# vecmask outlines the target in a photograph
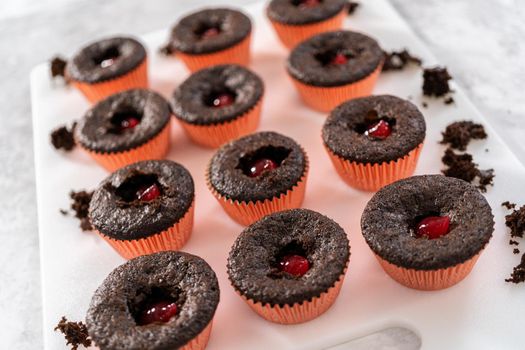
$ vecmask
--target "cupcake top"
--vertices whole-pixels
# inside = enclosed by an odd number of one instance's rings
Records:
[[[350,256],[349,243],[345,232],[336,222],[314,211],[303,209],[293,209],[272,214],[267,216],[248,227],[238,236],[230,252],[228,260],[228,273],[233,286],[244,296],[256,302],[274,305],[293,305],[319,296],[335,284],[344,272]]]
[[[299,183],[305,174],[308,166],[307,156],[301,147],[292,139],[275,132],[259,132],[241,138],[224,145],[214,154],[209,165],[207,175],[209,183],[220,195],[232,200],[247,202],[274,198],[285,193]]]
[[[287,70],[292,77],[306,84],[310,85],[327,87],[345,85],[363,79],[372,73],[382,64],[383,56],[382,50],[375,40],[363,34],[350,31],[341,30],[319,34],[299,44],[291,53],[287,62]]]
[[[129,72],[135,68],[146,59],[146,51],[143,45],[135,39],[127,37],[113,37],[94,42],[86,46],[76,53],[72,59],[67,63],[66,70],[66,75],[73,80],[89,83],[95,83],[105,81],[116,78]]]
[[[252,27],[250,19],[240,11],[224,8],[209,8],[191,14],[181,19],[172,30],[169,45],[172,51],[180,51],[190,54],[204,54],[214,52],[228,48],[240,42],[244,39],[251,33]]]
[[[347,1],[345,0],[325,0],[321,1],[301,0],[272,0],[267,9],[267,14],[270,19],[278,22],[290,25],[298,25],[309,24],[319,22],[333,17],[345,9]]]
[[[169,103],[161,96],[153,91],[142,89],[132,89],[112,95],[99,102],[86,113],[78,123],[75,129],[75,140],[86,148],[94,151],[105,152],[119,152],[140,146],[148,141],[161,132],[164,127],[168,124],[171,114]]]
[[[194,182],[189,172],[180,164],[167,160],[150,160],[132,164],[118,170],[105,179],[94,192],[89,208],[89,218],[95,229],[105,235],[118,240],[127,240],[144,238],[163,231],[177,223],[187,212],[194,200]]]
[[[476,188],[465,181],[440,175],[424,175],[404,179],[384,187],[376,193],[366,206],[361,221],[362,234],[370,247],[376,254],[394,265],[410,269],[431,270],[446,268],[465,262],[480,252],[490,240],[494,226],[493,216],[489,205],[486,200]]]
[[[181,252],[167,251],[139,257],[131,260],[113,270],[96,291],[92,299],[86,318],[87,327],[90,335],[98,347],[103,350],[122,349],[175,349],[183,346],[203,331],[213,318],[219,301],[219,286],[215,273],[204,260],[196,256]],[[148,314],[146,313],[156,306],[164,306],[164,313],[155,312]]]
[[[325,145],[333,153],[349,161],[365,163],[373,163],[377,164],[392,161],[403,157],[423,142],[426,134],[426,124],[423,116],[414,104],[396,97],[387,95],[379,95],[350,100],[342,104],[332,111],[325,123],[322,130],[322,137]]]
[[[264,84],[259,76],[247,69],[237,65],[219,65],[201,70],[193,74],[177,88],[174,93],[172,106],[174,114],[180,119],[191,124],[205,125],[221,123],[233,120],[249,111],[261,100],[264,92]]]

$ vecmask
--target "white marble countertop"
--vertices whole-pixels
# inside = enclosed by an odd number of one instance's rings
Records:
[[[2,116],[0,131],[0,240],[0,297],[2,348],[23,350],[42,348],[41,307],[38,242],[35,200],[35,188],[29,91],[29,72],[32,67],[58,53],[71,54],[82,42],[105,34],[124,33],[139,34],[170,26],[175,20],[174,13],[212,2],[203,0],[153,0],[149,1],[131,0],[117,0],[110,2],[99,0],[71,0],[67,3],[62,0],[50,1],[31,12],[10,17],[0,16],[0,60],[3,64],[0,73],[0,112]],[[525,37],[525,2],[518,0],[428,0],[424,1],[390,0],[441,61],[519,158],[525,163],[525,147],[521,140],[525,134],[525,100],[523,94],[525,71],[525,46],[521,45]],[[375,338],[376,348],[398,349],[384,336]],[[249,1],[235,0],[227,4],[243,4]],[[457,116],[466,119],[470,116]],[[371,348],[367,345],[358,348]]]

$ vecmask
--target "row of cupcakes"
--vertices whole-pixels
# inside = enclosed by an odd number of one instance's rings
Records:
[[[485,199],[475,187],[464,181],[439,175],[427,175],[407,178],[386,186],[374,195],[365,208],[360,222],[363,236],[385,272],[396,281],[410,288],[432,290],[447,288],[459,282],[469,274],[492,235],[494,224],[490,207]],[[259,315],[269,321],[284,324],[302,323],[318,317],[329,309],[337,299],[349,266],[350,247],[346,232],[337,223],[323,215],[307,209],[294,209],[274,213],[264,217],[243,230],[236,239],[230,251],[227,263],[228,277],[236,293]],[[219,287],[215,273],[207,263],[199,257],[177,251],[164,251],[138,257],[115,269],[104,281],[94,294],[86,318],[90,336],[101,349],[137,348],[160,349],[167,348],[204,349],[210,336],[213,319],[219,300]]]

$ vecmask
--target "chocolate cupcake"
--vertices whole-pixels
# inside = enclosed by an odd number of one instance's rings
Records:
[[[375,194],[365,208],[361,221],[362,234],[383,268],[393,279],[407,287],[424,290],[435,290],[449,287],[459,282],[469,274],[481,253],[491,238],[494,227],[493,216],[488,202],[475,187],[465,181],[440,175],[426,175],[413,177],[396,182],[383,188]]]
[[[169,51],[175,52],[192,72],[212,65],[232,63],[247,66],[250,60],[250,46],[252,27],[250,19],[240,11],[224,8],[209,8],[191,14],[181,19],[172,30],[168,45]]]
[[[230,252],[228,260],[228,275],[233,286],[254,311],[264,318],[277,323],[290,324],[308,321],[325,312],[334,302],[342,285],[350,255],[348,240],[344,231],[336,222],[314,211],[303,209],[295,209],[275,213],[267,216],[248,227],[238,236]]]
[[[86,46],[76,53],[72,59],[67,63],[65,73],[68,80],[85,95],[90,102],[96,102],[110,95],[127,89],[148,87],[147,64],[147,54],[143,45],[135,39],[128,37],[114,37],[97,41]]]
[[[350,99],[370,95],[381,70],[384,55],[381,48],[375,40],[363,34],[350,31],[334,31],[317,35],[299,44],[290,54],[287,64],[287,69],[305,104],[314,109],[324,112],[328,112],[341,103]]]
[[[193,223],[194,201],[194,182],[189,172],[180,164],[167,160],[153,160],[135,163],[120,169],[112,174],[101,183],[95,191],[91,200],[89,208],[89,218],[95,230],[126,259],[163,250],[178,250],[184,245],[191,235]]]
[[[259,132],[244,137],[224,145],[216,152],[212,158],[207,171],[207,178],[208,186],[228,215],[242,225],[248,225],[266,215],[281,210],[301,207],[304,198],[308,168],[308,157],[300,145],[290,138],[274,132]]]
[[[112,171],[124,166],[138,161],[150,159],[162,159],[167,153],[169,146],[171,110],[168,102],[161,96],[153,91],[141,89],[135,89],[122,92],[111,96],[101,101],[88,111],[78,123],[75,129],[75,135],[76,143],[94,159],[108,170]]]
[[[201,258],[187,253],[170,251],[138,257],[118,267],[111,272],[94,294],[86,318],[87,328],[92,339],[101,350],[132,349],[171,349],[200,350],[205,348],[211,332],[212,322],[219,300],[219,287],[216,275],[209,265]]]
[[[340,29],[347,12],[347,5],[348,1],[344,0],[271,0],[267,9],[267,15],[271,22],[281,42],[288,48],[292,48],[301,42],[317,34],[329,31]]]
[[[416,106],[409,102],[393,96],[384,95],[355,99],[344,103],[335,109],[326,120],[322,130],[322,136],[325,147],[340,177],[351,186],[362,190],[375,191],[384,186],[395,181],[413,175],[426,134],[426,124],[423,116]]]
[[[188,135],[195,143],[209,147],[217,147],[228,141],[250,133],[256,130],[259,124],[264,88],[264,84],[260,77],[249,70],[237,65],[218,65],[198,71],[190,76],[174,93],[172,106],[175,116],[179,121]]]

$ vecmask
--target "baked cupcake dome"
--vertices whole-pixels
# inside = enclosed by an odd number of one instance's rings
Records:
[[[298,90],[305,104],[316,110],[327,112],[343,102],[351,99],[370,95],[381,70],[383,59],[383,52],[376,40],[363,34],[350,31],[341,30],[319,34],[299,44],[291,53],[287,62],[287,70]]]
[[[491,238],[494,227],[493,216],[488,202],[475,187],[465,181],[440,175],[426,175],[411,177],[394,183],[383,188],[375,194],[365,208],[361,221],[362,234],[370,247],[387,273],[398,282],[411,288],[426,290],[432,290],[446,288],[459,282],[468,275],[482,251]],[[433,239],[418,235],[418,224],[427,217],[449,218],[448,232],[443,232],[441,236]]]
[[[172,105],[174,115],[180,122],[187,134],[195,143],[209,147],[217,147],[228,141],[243,136],[256,130],[259,124],[262,101],[264,93],[264,83],[259,76],[247,69],[237,65],[219,65],[203,69],[193,74],[177,88],[173,95]]]
[[[267,15],[275,29],[278,36],[282,43],[288,48],[292,48],[309,37],[324,32],[340,29],[343,21],[346,16],[347,6],[347,1],[343,0],[324,0],[313,4],[303,0],[271,0],[267,8]]]
[[[105,279],[92,298],[86,319],[89,334],[101,350],[123,349],[204,349],[208,340],[212,322],[219,300],[219,286],[215,273],[203,259],[187,253],[170,251],[135,258],[118,267]],[[150,306],[163,301],[167,301],[176,305],[176,315],[165,322],[160,321],[142,325],[144,312]]]
[[[79,90],[92,102],[96,102],[110,95],[127,89],[148,87],[147,72],[147,54],[143,45],[134,38],[126,37],[113,37],[94,42],[80,49],[66,65],[66,75]]]
[[[172,30],[168,44],[171,51],[176,52],[192,72],[211,65],[231,63],[243,65],[248,65],[250,57],[250,41],[252,29],[251,20],[243,13],[236,10],[224,8],[209,8],[191,14],[181,19]]]
[[[343,281],[350,254],[348,240],[343,229],[332,220],[314,211],[303,209],[294,209],[271,214],[249,226],[238,236],[230,252],[228,260],[228,274],[233,287],[257,313],[270,321],[287,324],[305,322],[320,315],[330,307],[337,296]],[[282,261],[291,255],[298,255],[307,260],[310,268],[302,275],[285,272],[281,267]]]
[[[303,201],[308,170],[308,159],[306,154],[299,144],[290,138],[275,132],[259,132],[241,138],[224,145],[215,153],[210,162],[207,172],[207,180],[209,188],[227,213],[235,220],[244,225],[248,225],[266,215],[280,210],[296,208],[301,206]]]
[[[115,94],[101,101],[89,110],[79,121],[75,129],[75,139],[78,145],[87,152],[98,162],[107,169],[111,171],[140,160],[164,158],[169,148],[169,142],[171,111],[169,104],[163,97],[153,91],[142,89],[134,89]]]
[[[103,181],[94,192],[89,208],[89,218],[95,230],[124,257],[129,258],[162,250],[179,250],[189,238],[193,226],[194,194],[194,182],[189,172],[180,164],[167,160],[152,160],[132,164],[113,173]]]
[[[390,183],[413,174],[426,133],[426,124],[423,116],[416,106],[408,101],[389,95],[378,95],[351,100],[342,104],[333,110],[325,122],[322,129],[322,137],[324,145],[337,171],[343,180],[350,185],[359,189],[374,191]]]

